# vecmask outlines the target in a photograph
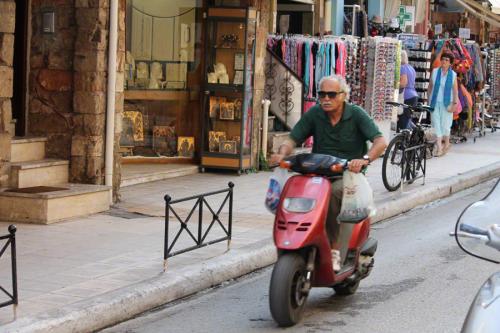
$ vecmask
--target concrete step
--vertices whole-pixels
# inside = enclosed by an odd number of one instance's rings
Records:
[[[20,189],[16,189],[0,192],[0,221],[22,222],[27,223],[48,224],[72,218],[94,214],[108,210],[111,203],[111,188],[105,186],[77,184],[63,184],[57,187],[35,187]]]
[[[69,171],[69,161],[54,159],[44,159],[42,160],[21,162],[11,163],[11,169],[10,180],[12,188],[22,188],[38,186],[54,186],[60,184],[68,183]]]
[[[166,164],[164,165],[149,165],[145,166],[135,165],[122,165],[121,187],[125,187],[144,183],[163,180],[183,176],[193,175],[199,173],[199,167],[194,165],[170,165]]]
[[[39,137],[13,137],[11,143],[11,162],[23,162],[37,160],[41,160],[45,158],[45,149],[47,138]]]

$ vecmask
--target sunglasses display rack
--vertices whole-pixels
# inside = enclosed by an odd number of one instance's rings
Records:
[[[342,36],[347,51],[346,68],[346,80],[349,85],[351,89],[350,96],[350,101],[355,104],[361,105],[363,101],[363,95],[361,89],[360,76],[361,72],[359,66],[360,44],[360,38],[353,36]]]
[[[500,79],[499,75],[500,71],[500,48],[490,50],[488,60],[488,69],[489,83],[490,89],[489,94],[493,103],[500,104]]]
[[[398,40],[392,38],[374,37],[370,37],[368,40],[363,42],[361,52],[364,58],[361,62],[365,61],[366,71],[365,81],[366,91],[364,107],[375,120],[380,121],[391,120],[393,107],[386,105],[386,101],[394,101],[394,82],[398,60],[400,44]]]
[[[421,44],[416,44],[422,46],[422,48],[415,48],[407,50],[407,52],[409,63],[415,70],[416,74],[415,83],[415,89],[419,97],[420,101],[425,103],[428,100],[427,91],[428,86],[431,75],[431,64],[432,52],[427,50],[425,45]]]

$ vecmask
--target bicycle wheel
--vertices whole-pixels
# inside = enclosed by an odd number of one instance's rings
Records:
[[[406,169],[403,163],[403,149],[405,146],[405,140],[404,136],[400,134],[394,137],[390,142],[387,148],[383,158],[382,173],[382,177],[383,183],[385,187],[388,191],[395,191],[400,187],[401,183],[402,168]]]

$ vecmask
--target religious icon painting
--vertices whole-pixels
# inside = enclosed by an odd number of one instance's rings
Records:
[[[191,158],[194,157],[195,148],[194,143],[194,137],[188,137],[180,136],[178,137],[177,146],[178,156],[183,157],[187,157]]]

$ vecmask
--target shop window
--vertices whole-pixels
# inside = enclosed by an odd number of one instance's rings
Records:
[[[202,72],[202,22],[201,1],[193,0],[128,0],[126,10],[126,41],[125,100],[120,145],[123,156],[148,157],[184,157],[191,158],[195,156],[200,133],[200,96]]]

